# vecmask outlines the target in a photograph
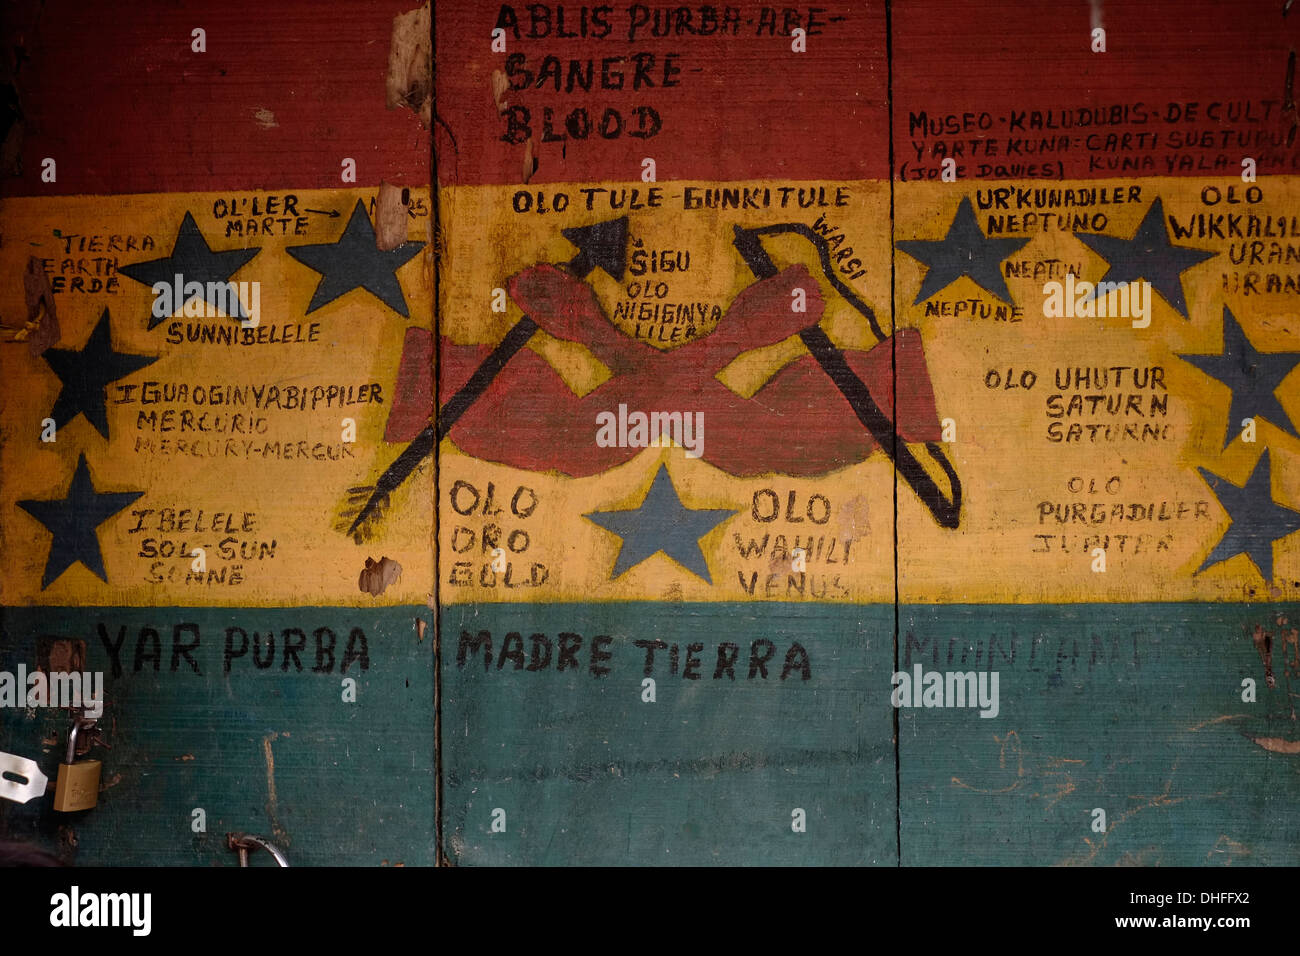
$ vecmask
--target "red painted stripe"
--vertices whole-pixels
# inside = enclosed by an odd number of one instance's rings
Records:
[[[655,158],[659,179],[883,179],[887,174],[887,132],[884,4],[823,3],[805,53],[792,53],[790,37],[758,35],[764,5],[751,2],[731,4],[739,10],[737,36],[652,36],[653,21],[629,41],[632,4],[613,5],[608,37],[557,39],[554,17],[547,36],[531,40],[527,4],[517,4],[521,38],[508,31],[506,53],[492,53],[489,43],[501,6],[470,0],[440,0],[436,9],[437,87],[439,178],[445,184],[522,183],[524,146],[501,140],[509,131],[508,117],[499,114],[493,100],[492,73],[506,68],[509,55],[524,54],[523,67],[537,76],[547,55],[561,59],[561,92],[550,83],[504,94],[508,105],[528,109],[538,165],[532,183],[640,179],[642,158]],[[653,55],[655,63],[644,71],[656,86],[633,91],[636,67],[624,62],[624,90],[600,90],[603,60],[639,54]],[[594,131],[581,140],[565,133],[565,117],[581,107],[597,125],[608,108],[619,111],[625,133],[607,140]],[[655,136],[641,139],[625,135],[641,106],[655,109],[663,125]],[[594,58],[592,91],[564,92],[570,60],[578,60],[580,72]],[[565,8],[564,31],[581,33],[580,5],[551,4],[549,9]],[[565,141],[543,143],[545,108],[553,110],[552,131]],[[682,73],[668,77],[674,86],[662,88],[665,57]],[[674,5],[644,4],[663,11]],[[698,27],[699,4],[690,23]],[[589,19],[588,34],[598,30]]]
[[[410,109],[386,109],[385,79],[393,16],[419,6],[414,0],[368,0],[364,5],[323,5],[315,0],[183,4],[154,0],[115,5],[54,0],[40,7],[27,1],[6,10],[7,42],[25,50],[17,78],[25,121],[21,177],[0,181],[5,195],[97,194],[339,187],[342,158],[355,158],[359,185],[376,185],[383,179],[412,186],[430,182],[430,136]],[[41,183],[41,161],[48,156],[57,161],[57,183]],[[191,30],[206,29],[207,53],[191,53]]]
[[[1049,161],[1061,160],[1063,178],[1131,178],[1156,175],[1238,176],[1243,155],[1258,159],[1260,173],[1300,173],[1300,135],[1291,149],[1283,144],[1293,119],[1282,114],[1288,52],[1300,47],[1300,7],[1283,18],[1283,0],[1159,0],[1136,3],[1097,1],[1108,49],[1105,53],[1090,52],[1092,5],[1086,0],[1032,4],[1017,0],[970,4],[969,0],[929,0],[923,3],[893,3],[894,119],[897,163],[916,162],[911,124],[915,112],[963,123],[964,114],[990,113],[998,139],[1006,140],[1011,111],[1038,111],[1059,118],[1061,110],[1074,111],[1074,128],[1010,133],[1035,142],[1047,136],[1102,134],[1130,134],[1130,155],[1151,155],[1154,169],[1094,169],[1089,163],[1086,140],[1062,155],[1044,154]],[[978,129],[945,138],[965,145],[963,178],[979,175],[980,167],[1041,162],[1036,154],[971,158],[968,140],[984,136]],[[1240,129],[1282,139],[1282,147],[1219,145],[1223,131]],[[1227,120],[1228,105],[1253,100],[1257,116],[1268,110],[1269,120],[1258,125]],[[1215,148],[1174,149],[1172,137],[1197,139],[1208,133]],[[1078,109],[1101,111],[1102,124],[1080,129]],[[1211,163],[1221,153],[1229,163],[1218,171],[1199,168],[1202,155]],[[1160,135],[1155,150],[1137,148],[1137,135]],[[1137,103],[1156,118],[1137,122]],[[1181,156],[1193,157],[1193,169],[1177,165]],[[1196,104],[1193,119],[1186,119],[1187,104]],[[1265,162],[1263,157],[1281,154],[1284,160]],[[1206,113],[1216,102],[1218,120]],[[926,160],[937,170],[940,159]]]

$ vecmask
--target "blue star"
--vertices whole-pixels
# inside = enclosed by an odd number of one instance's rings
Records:
[[[113,382],[126,377],[156,361],[156,357],[114,351],[112,343],[109,312],[106,307],[84,346],[78,351],[66,349],[48,349],[41,355],[62,383],[50,414],[59,429],[82,413],[104,438],[109,438],[105,390]]]
[[[224,309],[227,304],[225,295],[212,295],[208,285],[225,282],[260,251],[260,247],[213,252],[207,244],[192,215],[187,211],[177,234],[172,253],[169,257],[124,265],[119,270],[122,274],[151,287],[160,281],[172,286],[176,275],[181,275],[182,289],[186,283],[197,282],[203,286],[202,298],[216,309]],[[201,296],[193,295],[178,303],[172,303],[172,314],[178,313],[192,300]],[[159,317],[151,313],[147,329],[153,329],[163,322],[167,316]],[[236,300],[237,315],[229,315],[233,319],[244,320],[248,318],[241,303]]]
[[[47,528],[53,536],[42,582],[42,591],[78,560],[102,580],[107,581],[102,554],[97,536],[97,527],[145,494],[141,491],[98,493],[94,487],[84,454],[82,454],[67,492],[62,499],[17,501],[19,506]]]
[[[1230,310],[1224,307],[1223,346],[1221,355],[1178,354],[1180,358],[1231,388],[1232,395],[1224,442],[1225,448],[1228,443],[1227,435],[1246,418],[1265,417],[1276,426],[1295,436],[1297,431],[1275,395],[1276,390],[1300,361],[1300,352],[1261,353],[1254,349]]]
[[[418,253],[425,243],[418,241],[407,241],[390,250],[381,250],[377,247],[375,231],[362,201],[358,200],[343,233],[336,242],[287,247],[288,255],[322,275],[307,310],[307,315],[357,288],[366,290],[403,317],[409,317],[408,308],[395,272]]]
[[[1099,281],[1121,284],[1145,278],[1166,301],[1186,319],[1188,315],[1181,279],[1181,272],[1215,255],[1214,251],[1172,245],[1169,241],[1164,219],[1162,200],[1157,198],[1144,216],[1133,237],[1127,240],[1102,234],[1074,233],[1075,237],[1107,261],[1109,268]]]
[[[914,303],[919,303],[965,275],[981,287],[1009,304],[1014,304],[1000,269],[1000,263],[1028,243],[1030,238],[989,239],[980,229],[970,200],[967,196],[962,200],[945,237],[941,240],[902,240],[895,243],[902,251],[924,263],[928,269]]]
[[[1208,566],[1243,553],[1248,555],[1258,568],[1267,583],[1273,579],[1273,542],[1300,529],[1300,511],[1276,504],[1272,496],[1269,455],[1266,448],[1244,487],[1237,487],[1203,469],[1198,469],[1229,515],[1231,522],[1214,549],[1197,570],[1198,574]]]
[[[711,583],[711,577],[698,540],[738,512],[724,509],[691,509],[682,504],[665,466],[661,464],[650,489],[637,509],[595,512],[583,515],[589,520],[623,539],[610,579],[614,580],[631,568],[661,551],[692,573]]]

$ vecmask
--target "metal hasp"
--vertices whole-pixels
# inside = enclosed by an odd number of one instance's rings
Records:
[[[48,779],[34,760],[7,753],[0,752],[0,798],[19,803],[26,803],[35,798],[44,794],[48,785]]]

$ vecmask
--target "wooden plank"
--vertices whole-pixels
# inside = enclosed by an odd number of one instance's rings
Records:
[[[83,454],[97,488],[148,492],[100,527],[106,580],[81,563],[46,581],[49,547],[14,549],[6,579],[7,599],[15,603],[235,605],[353,602],[366,555],[348,535],[351,489],[373,483],[395,452],[383,435],[399,369],[395,361],[408,327],[430,328],[432,303],[418,237],[404,248],[385,300],[359,287],[317,307],[314,303],[323,275],[294,257],[295,249],[337,242],[351,218],[364,230],[374,190],[8,200],[5,214],[11,241],[0,252],[0,269],[18,271],[31,255],[51,277],[63,336],[54,351],[35,357],[23,343],[3,343],[5,416],[12,437],[0,451],[1,532],[9,541],[40,540],[42,526],[15,501],[61,499]],[[180,301],[156,309],[152,282],[174,266],[166,263],[188,218],[216,255],[251,255],[231,276],[245,309],[260,308],[257,325],[235,322],[208,298]],[[423,605],[431,591],[431,479],[427,472],[392,496],[389,506],[410,515],[386,528],[385,551],[405,572],[384,600]],[[76,376],[91,375],[105,325],[113,353],[140,356],[96,393],[79,396]],[[425,236],[429,214],[427,191],[415,191],[407,235]],[[22,291],[10,287],[0,294],[0,314],[18,314]],[[204,548],[206,571],[192,574],[194,548]],[[42,442],[43,421],[52,417],[57,428]],[[344,441],[347,419],[353,421],[354,441]],[[239,235],[253,223],[260,235]],[[338,219],[308,212],[339,212]]]
[[[443,746],[446,852],[461,865],[892,864],[897,860],[891,714],[886,700],[863,701],[861,687],[885,684],[892,638],[892,607],[787,606],[780,616],[754,604],[518,604],[456,605],[443,611]],[[793,831],[794,812],[802,810],[807,832]],[[644,700],[647,676],[656,683],[654,703]],[[493,819],[504,819],[504,831],[493,831]]]
[[[34,670],[36,640],[48,634],[85,642],[90,669],[104,673],[106,706],[101,731],[104,742],[90,754],[104,763],[99,806],[76,814],[54,813],[47,800],[5,805],[4,838],[30,840],[79,865],[234,866],[236,857],[223,843],[227,832],[257,832],[279,845],[293,866],[430,865],[434,862],[431,629],[421,638],[410,608],[6,608],[0,668],[14,674],[20,665]],[[35,708],[11,712],[0,726],[0,750],[27,754],[52,772],[65,751],[67,724],[63,711]],[[343,703],[343,678],[356,680],[356,703]],[[196,833],[194,810],[204,810],[205,830]],[[271,861],[257,853],[254,866]]]
[[[780,11],[755,3],[715,9],[724,28],[699,34],[701,12],[616,8],[586,22],[534,26],[525,8],[450,5],[438,28],[439,215],[447,236],[440,262],[440,401],[448,434],[440,447],[439,516],[445,851],[453,863],[895,863],[898,856],[890,710],[884,697],[864,704],[861,688],[884,681],[892,663],[893,546],[892,418],[916,441],[939,437],[919,343],[890,340],[884,7]],[[581,668],[531,667],[532,634],[582,636]],[[477,375],[516,335],[526,342],[485,386]],[[651,411],[676,416],[662,444],[647,432]],[[598,639],[610,672],[591,678],[585,653]],[[745,665],[752,648],[775,654],[765,679]],[[896,354],[914,376],[896,401],[893,370]],[[781,679],[795,641],[808,663]],[[600,135],[604,116],[624,118],[620,135]],[[642,642],[664,643],[648,673]],[[592,90],[570,89],[591,64]],[[717,665],[737,653],[734,679]],[[505,47],[490,46],[500,16]],[[631,120],[653,116],[653,135]]]
[[[1294,864],[1294,602],[1300,589],[1300,489],[1296,476],[1296,120],[1290,62],[1299,27],[1274,2],[1043,6],[936,2],[814,8],[482,5],[450,0],[435,11],[436,88],[428,99],[424,10],[399,3],[329,14],[295,1],[253,20],[233,7],[153,5],[114,20],[64,4],[14,8],[24,63],[8,65],[22,114],[0,156],[21,161],[5,183],[0,404],[0,540],[5,560],[0,672],[78,656],[109,675],[101,807],[67,820],[40,804],[0,808],[0,834],[38,840],[81,863],[230,864],[220,833],[260,828],[301,864]],[[186,323],[237,331],[229,317],[152,315],[151,264],[197,237],[261,290],[266,340],[245,346],[186,341]],[[356,442],[343,442],[343,407],[267,410],[259,454],[179,455],[141,402],[145,381],[188,386],[156,404],[177,429],[213,413],[212,391],[354,387]],[[199,514],[233,516],[259,558],[216,585],[185,580]],[[54,764],[66,713],[36,708],[0,725],[0,746]],[[1151,292],[1099,316],[1076,287],[1105,279]],[[99,63],[104,93],[86,97],[83,63]],[[150,555],[143,538],[174,540],[171,555]],[[207,835],[189,829],[197,806],[209,810]]]
[[[1124,605],[904,606],[900,666],[903,671],[999,673],[998,712],[985,720],[969,708],[905,708],[898,711],[903,864],[1150,866],[1294,865],[1296,856],[1294,757],[1272,743],[1296,738],[1289,688],[1296,669],[1293,650],[1282,650],[1294,606],[1165,603]],[[1277,639],[1271,687],[1253,641],[1257,626]],[[1254,682],[1257,700],[1242,701],[1246,679]]]
[[[19,113],[7,128],[20,165],[5,171],[0,271],[26,280],[0,287],[0,554],[4,559],[0,681],[35,667],[44,647],[85,645],[85,670],[105,676],[104,714],[88,755],[104,762],[99,806],[72,816],[53,812],[47,799],[0,808],[0,836],[41,843],[72,864],[237,866],[224,841],[228,831],[259,833],[279,845],[293,865],[431,865],[436,862],[431,461],[356,521],[376,482],[405,445],[387,437],[405,340],[433,330],[433,247],[428,56],[429,6],[388,2],[343,10],[296,2],[251,12],[240,5],[147,3],[110,13],[75,3],[10,5],[14,61],[7,64]],[[53,779],[67,733],[69,710],[35,705],[0,719],[0,748],[36,758]],[[382,242],[374,235],[383,186]]]
[[[1215,866],[1296,862],[1293,802],[1293,716],[1284,664],[1297,581],[1295,434],[1296,286],[1287,266],[1296,199],[1293,115],[1281,109],[1294,26],[1275,4],[1040,7],[896,4],[894,24],[894,315],[924,339],[949,452],[966,493],[956,529],[938,526],[912,496],[900,493],[898,510],[899,642],[893,693],[899,716],[900,843],[906,864]],[[1082,284],[1128,280],[1144,297],[1089,310]],[[931,59],[961,58],[963,83],[937,83]],[[995,47],[997,57],[967,57],[966,50]],[[1259,654],[1271,646],[1273,679]]]

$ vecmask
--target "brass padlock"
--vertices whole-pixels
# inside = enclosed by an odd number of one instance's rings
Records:
[[[84,726],[81,720],[74,719],[69,735],[65,762],[58,767],[54,804],[54,810],[60,812],[75,812],[90,809],[97,805],[102,764],[99,760],[76,762],[76,743],[79,730]]]

